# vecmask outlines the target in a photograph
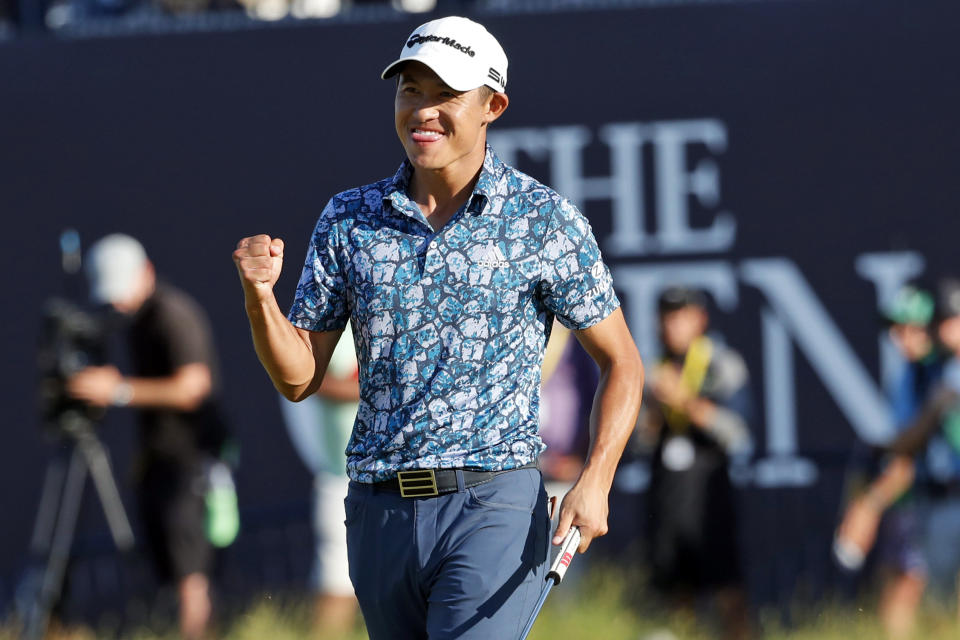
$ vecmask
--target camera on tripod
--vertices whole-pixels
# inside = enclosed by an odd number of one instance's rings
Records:
[[[62,298],[53,298],[45,304],[40,345],[38,356],[39,386],[39,406],[42,426],[47,433],[55,436],[75,434],[78,430],[94,426],[103,416],[104,410],[71,397],[67,390],[67,382],[70,377],[87,367],[104,364],[106,354],[107,324],[103,318],[95,315]]]
[[[30,546],[31,564],[25,571],[19,590],[22,596],[18,605],[24,620],[24,639],[37,640],[45,636],[52,610],[60,598],[77,524],[84,487],[88,476],[92,479],[115,544],[123,552],[133,547],[134,538],[111,467],[106,449],[94,430],[106,411],[69,395],[68,385],[71,378],[88,367],[105,364],[111,315],[91,313],[62,298],[52,298],[44,304],[40,341],[37,355],[39,412],[42,430],[50,436],[67,441],[68,447],[58,447],[57,455],[48,464]],[[75,274],[79,268],[79,238],[75,231],[68,230],[61,237],[65,275]]]

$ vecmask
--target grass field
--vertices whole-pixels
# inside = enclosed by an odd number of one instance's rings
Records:
[[[669,615],[626,605],[627,600],[637,601],[620,580],[608,576],[589,578],[576,593],[582,597],[573,598],[573,592],[563,593],[563,586],[553,592],[531,635],[532,640],[598,639],[611,640],[713,640],[717,633],[691,616]],[[214,637],[226,640],[362,640],[368,636],[360,629],[350,636],[337,638],[311,630],[310,608],[306,599],[293,599],[281,604],[274,598],[265,597],[250,605],[249,609],[223,624]],[[862,605],[830,606],[805,614],[796,614],[797,623],[790,629],[782,629],[775,621],[780,617],[770,612],[759,616],[763,633],[758,636],[766,640],[882,640],[884,635],[875,614],[875,604],[865,600]],[[960,630],[951,611],[928,606],[924,610],[915,636],[916,640],[958,640]],[[50,635],[50,640],[96,640],[113,636],[83,627]],[[130,640],[176,640],[177,634],[171,631],[140,630],[124,637]],[[18,636],[13,624],[0,629],[0,640],[15,640]]]

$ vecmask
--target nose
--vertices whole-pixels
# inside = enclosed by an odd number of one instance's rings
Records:
[[[414,112],[418,119],[425,122],[438,118],[439,114],[439,110],[436,102],[425,98],[421,100],[419,104],[415,107]]]

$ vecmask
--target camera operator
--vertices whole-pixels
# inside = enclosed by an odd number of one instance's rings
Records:
[[[95,406],[128,406],[138,409],[140,426],[137,490],[140,512],[150,551],[161,581],[177,583],[180,631],[185,639],[202,638],[210,617],[209,574],[214,553],[206,532],[205,467],[220,454],[226,432],[217,407],[217,368],[212,336],[206,316],[197,303],[181,291],[157,280],[154,268],[140,243],[132,237],[113,233],[94,244],[88,252],[85,268],[94,302],[108,304],[129,318],[129,343],[135,376],[125,376],[114,366],[86,367],[70,378],[66,387],[71,396]]]

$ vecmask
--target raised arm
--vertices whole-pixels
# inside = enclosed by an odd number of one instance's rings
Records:
[[[606,318],[590,328],[574,332],[578,339],[600,368],[600,378],[590,417],[591,442],[585,465],[575,485],[563,500],[553,543],[559,545],[571,525],[579,526],[582,536],[579,551],[584,552],[594,538],[607,534],[608,496],[619,460],[636,423],[641,402],[644,375],[642,362],[621,311],[617,309]]]
[[[314,332],[294,327],[280,309],[272,291],[282,269],[284,244],[282,240],[262,234],[240,240],[233,254],[245,296],[245,306],[257,355],[278,391],[290,401],[300,401],[315,392],[320,385],[328,363],[342,331]]]
[[[899,433],[893,441],[886,446],[887,450],[895,454],[915,458],[927,445],[929,441],[940,428],[944,413],[960,401],[960,393],[945,385],[936,389],[926,400],[915,417],[903,431]]]

